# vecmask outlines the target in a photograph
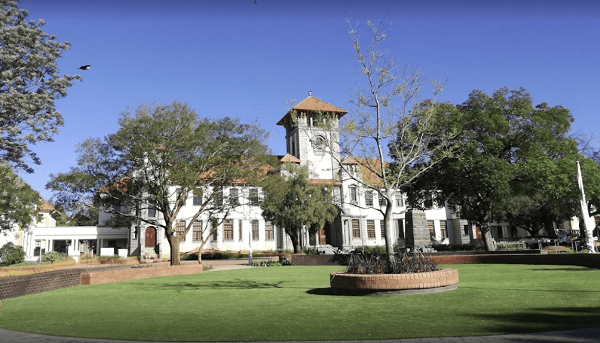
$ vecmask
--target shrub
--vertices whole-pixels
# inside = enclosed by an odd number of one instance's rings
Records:
[[[394,274],[417,273],[435,271],[439,270],[434,262],[429,258],[424,257],[421,252],[415,251],[411,253],[405,252],[399,252],[395,253],[395,259],[389,271],[388,267],[386,254],[377,252],[371,253],[366,253],[360,252],[355,252],[345,255],[346,263],[347,267],[346,272],[352,274]]]
[[[317,248],[303,248],[302,251],[305,255],[319,255],[320,253]]]
[[[180,260],[197,260],[198,258],[198,254],[196,253],[185,253],[187,254],[183,254],[180,258]]]
[[[278,262],[274,261],[256,261],[251,263],[252,266],[261,267],[269,267],[278,266],[282,266],[282,264]]]
[[[16,246],[10,241],[0,248],[0,266],[6,266],[16,264],[23,263],[25,258],[25,253],[22,247]]]
[[[41,257],[42,262],[52,262],[50,263],[62,261],[68,258],[68,255],[65,253],[61,253],[53,251],[51,251],[46,253]]]
[[[126,263],[126,259],[122,258],[121,257],[117,255],[112,255],[114,256],[99,256],[98,258],[98,262],[99,260],[100,264],[124,264]]]

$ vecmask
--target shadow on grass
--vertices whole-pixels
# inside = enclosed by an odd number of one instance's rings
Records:
[[[533,308],[525,312],[501,314],[497,313],[483,314],[475,314],[476,317],[493,322],[503,322],[487,329],[500,332],[507,332],[518,333],[531,332],[533,327],[536,332],[548,331],[565,330],[580,328],[593,328],[600,327],[600,307],[577,307],[555,308],[550,307],[546,308]]]
[[[564,290],[542,289],[533,289],[511,288],[485,287],[462,286],[461,284],[460,289],[468,289],[488,291],[489,290],[508,291],[531,292],[538,293],[538,292],[561,293],[600,293],[600,289],[598,290],[572,290],[568,289]]]
[[[314,295],[331,296],[363,296],[368,295],[374,293],[365,291],[364,292],[358,291],[347,291],[343,292],[337,291],[330,287],[326,287],[328,288],[317,288],[311,289],[306,292],[308,294]]]
[[[543,268],[532,268],[528,270],[531,271],[551,272],[555,271],[584,272],[597,272],[598,269],[594,268],[580,267],[570,267],[572,268],[567,267],[563,267],[563,268],[541,269]]]
[[[185,283],[173,283],[161,285],[160,288],[167,290],[183,291],[190,290],[213,289],[250,289],[281,288],[282,281],[274,283],[258,282],[253,280],[237,279],[229,281],[206,282],[192,283],[189,282]]]

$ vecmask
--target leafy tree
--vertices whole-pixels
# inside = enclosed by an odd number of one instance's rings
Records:
[[[365,47],[361,45],[358,28],[349,24],[351,41],[360,74],[364,76],[365,88],[357,91],[352,100],[357,109],[343,125],[340,140],[327,142],[331,151],[340,151],[341,155],[353,164],[340,163],[342,179],[351,179],[364,189],[372,191],[385,200],[386,206],[380,210],[384,216],[386,251],[388,265],[393,264],[392,214],[395,196],[400,189],[410,184],[422,173],[448,156],[452,156],[453,147],[452,138],[457,134],[455,122],[458,113],[452,105],[435,103],[434,99],[443,88],[440,82],[431,81],[432,94],[430,99],[423,98],[423,89],[427,86],[425,77],[419,69],[400,68],[389,55],[389,53],[381,49],[386,37],[380,25],[369,21],[367,24],[371,32],[369,44]],[[356,164],[362,172],[355,173],[353,169]],[[417,168],[408,168],[420,162],[424,162]],[[340,156],[332,153],[333,158]]]
[[[500,88],[490,96],[479,90],[473,91],[466,102],[457,106],[464,118],[462,134],[459,138],[460,146],[459,158],[449,158],[427,171],[411,189],[409,199],[413,206],[422,206],[424,200],[433,198],[439,203],[447,202],[461,217],[469,220],[481,229],[487,249],[493,250],[489,222],[509,219],[514,225],[518,222],[535,233],[543,223],[548,228],[548,222],[572,214],[572,209],[562,203],[564,197],[572,197],[577,185],[573,186],[575,156],[577,156],[574,141],[566,136],[573,118],[567,109],[560,106],[549,107],[545,102],[533,107],[531,96],[523,89],[510,91],[506,88]],[[515,209],[518,201],[526,207]]]
[[[69,49],[70,43],[59,43],[55,36],[45,33],[42,29],[45,22],[41,19],[37,21],[27,20],[28,12],[17,7],[17,1],[7,0],[0,0],[0,159],[8,162],[17,169],[31,173],[33,170],[26,160],[30,159],[35,164],[41,164],[39,159],[28,146],[41,141],[52,141],[58,127],[63,125],[63,118],[55,108],[55,100],[64,97],[73,80],[80,79],[79,75],[58,75],[57,61],[65,51]]]
[[[306,167],[299,167],[289,164],[283,168],[282,173],[271,175],[263,184],[264,201],[259,204],[262,210],[262,216],[276,225],[284,228],[292,242],[294,253],[300,252],[299,237],[302,228],[306,226],[313,233],[321,229],[326,222],[332,222],[338,214],[338,209],[333,203],[332,190],[322,185],[311,184],[308,178],[308,171]]]
[[[241,124],[238,119],[226,118],[215,120],[199,118],[196,112],[185,104],[174,102],[168,105],[142,105],[133,113],[126,111],[122,114],[119,131],[100,140],[96,139],[88,140],[79,146],[78,167],[72,168],[69,173],[53,176],[48,186],[59,191],[57,199],[64,203],[85,202],[88,207],[100,207],[102,211],[112,214],[111,226],[125,226],[134,225],[139,231],[142,223],[164,228],[171,251],[171,265],[179,264],[179,244],[201,214],[210,217],[203,229],[202,247],[217,227],[208,222],[222,221],[237,204],[222,200],[222,189],[242,180],[250,183],[261,175],[261,168],[266,148],[262,141],[268,134],[255,125]],[[201,197],[201,203],[190,218],[182,218],[180,214],[187,198],[195,195]],[[182,236],[176,233],[175,226],[176,220],[185,219],[187,224]],[[158,215],[155,219],[144,215],[149,210],[156,210]]]
[[[11,166],[4,162],[0,162],[0,234],[7,234],[17,226],[22,228],[27,229],[37,216],[37,206],[41,205],[40,195],[13,172]]]

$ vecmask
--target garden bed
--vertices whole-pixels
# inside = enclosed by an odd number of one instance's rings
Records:
[[[343,272],[339,272],[330,274],[330,285],[336,293],[358,293],[363,294],[386,295],[419,294],[434,293],[456,289],[459,281],[458,271],[455,269],[442,269],[442,270],[423,273],[389,274],[348,274]]]

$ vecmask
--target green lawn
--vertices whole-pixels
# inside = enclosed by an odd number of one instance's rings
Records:
[[[45,293],[3,300],[0,327],[10,329],[55,335],[150,341],[243,341],[266,340],[339,340],[392,339],[418,337],[463,336],[535,332],[600,326],[600,270],[566,266],[490,265],[459,265],[450,267],[459,269],[460,282],[457,290],[438,294],[397,296],[333,296],[329,289],[328,275],[340,267],[282,267],[236,270],[157,278],[57,290]]]

